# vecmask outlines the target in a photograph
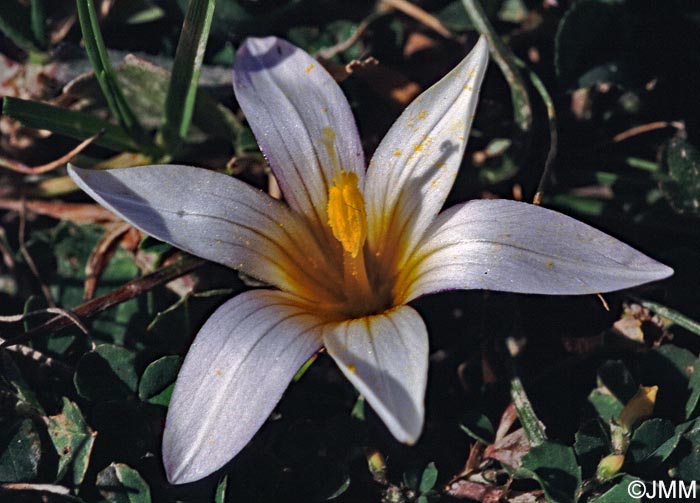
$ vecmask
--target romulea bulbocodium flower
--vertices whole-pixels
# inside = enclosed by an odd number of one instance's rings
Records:
[[[298,369],[323,346],[398,441],[413,444],[422,433],[428,364],[428,336],[425,323],[409,303],[420,296],[445,290],[484,289],[536,294],[581,295],[621,289],[668,277],[673,270],[609,236],[560,213],[537,206],[505,200],[477,200],[442,209],[460,166],[488,60],[488,45],[483,38],[451,72],[413,101],[392,126],[366,167],[358,133],[348,102],[332,77],[307,53],[283,40],[269,37],[247,39],[237,53],[233,80],[236,97],[281,188],[285,202],[278,201],[232,177],[201,168],[177,165],[157,165],[100,171],[70,167],[71,177],[94,199],[143,231],[193,254],[239,270],[271,286],[241,293],[220,306],[201,328],[184,361],[170,403],[163,440],[163,459],[170,482],[185,483],[200,479],[220,468],[243,448],[269,416]]]

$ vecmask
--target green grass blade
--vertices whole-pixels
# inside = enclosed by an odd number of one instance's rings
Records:
[[[93,0],[76,0],[80,25],[87,53],[95,73],[96,78],[112,113],[117,119],[124,130],[140,143],[146,143],[146,136],[136,117],[131,110],[119,87],[115,73],[111,65],[101,33]]]
[[[179,145],[186,136],[191,122],[194,109],[197,87],[205,50],[212,22],[215,5],[215,0],[191,0],[183,24],[182,31],[177,47],[172,74],[166,99],[165,112],[165,118],[162,128],[163,139],[168,147],[173,150]]]
[[[520,130],[524,133],[529,133],[532,127],[532,109],[525,82],[519,70],[513,54],[509,48],[503,43],[488,19],[479,0],[462,0],[463,5],[476,29],[487,38],[491,54],[510,86],[515,122]]]
[[[524,389],[521,381],[518,377],[514,377],[511,381],[511,397],[521,424],[524,430],[531,447],[541,445],[547,438],[542,424],[537,417]]]
[[[15,0],[5,0],[0,11],[0,32],[4,33],[10,39],[20,48],[30,53],[39,51],[34,39],[30,25],[30,13]]]
[[[44,0],[32,0],[31,3],[30,20],[33,37],[37,44],[42,47],[46,47],[47,42],[46,27],[46,16]]]
[[[642,300],[640,305],[652,311],[658,315],[669,320],[675,324],[682,327],[691,332],[697,335],[700,335],[700,323],[675,310],[658,303],[650,301]]]
[[[117,151],[141,151],[140,146],[120,127],[88,114],[46,104],[38,102],[10,97],[4,97],[2,103],[2,113],[30,128],[47,129],[53,132],[81,140],[85,139],[103,130],[104,134],[96,140],[95,144]]]

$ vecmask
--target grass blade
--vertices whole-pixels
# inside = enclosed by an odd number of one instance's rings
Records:
[[[511,379],[511,397],[521,424],[524,430],[531,447],[535,447],[544,443],[547,438],[542,424],[537,417],[524,389],[521,381],[517,376]]]
[[[528,135],[532,126],[532,109],[526,84],[518,68],[515,57],[507,46],[501,40],[488,19],[479,0],[461,0],[475,28],[488,39],[490,52],[510,86],[514,112],[514,120],[520,130]]]
[[[130,108],[119,87],[115,73],[111,65],[101,33],[93,0],[76,0],[80,25],[87,53],[95,73],[96,78],[112,113],[126,132],[139,143],[147,143],[146,136],[140,124]]]
[[[37,44],[42,47],[46,47],[47,40],[46,29],[46,17],[44,0],[32,0],[31,2],[30,21],[33,37]]]
[[[658,315],[669,320],[679,326],[697,335],[700,335],[700,323],[675,310],[658,303],[645,300],[640,301],[642,306],[652,311]]]
[[[140,146],[120,127],[88,114],[38,102],[10,97],[4,97],[2,103],[2,113],[11,118],[17,120],[27,127],[47,130],[81,140],[85,139],[103,130],[104,134],[95,140],[95,144],[117,151],[140,151]]]
[[[191,0],[183,24],[182,31],[177,47],[172,74],[166,99],[165,110],[165,118],[162,128],[163,139],[171,150],[182,144],[182,140],[186,137],[193,115],[198,82],[215,6],[215,0]]]
[[[4,33],[10,39],[20,48],[30,53],[40,51],[33,38],[29,20],[30,16],[29,12],[24,8],[15,0],[6,0],[0,10],[0,32]]]

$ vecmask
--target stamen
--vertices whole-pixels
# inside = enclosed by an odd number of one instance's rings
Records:
[[[363,249],[367,236],[367,220],[364,200],[359,187],[359,180],[356,174],[341,169],[334,145],[335,133],[331,127],[322,128],[323,136],[321,140],[327,150],[333,170],[337,174],[332,178],[333,185],[328,188],[328,204],[327,209],[328,223],[334,236],[343,247],[343,263],[345,290],[346,298],[351,302],[346,306],[350,309],[349,314],[359,314],[372,311],[375,307],[373,303],[375,299],[368,277],[365,263]]]
[[[356,174],[340,171],[340,175],[333,179],[334,186],[329,187],[327,212],[330,226],[334,236],[342,245],[345,251],[349,253],[353,259],[357,257],[365,242],[367,235],[367,223],[364,200],[358,186],[358,178]]]

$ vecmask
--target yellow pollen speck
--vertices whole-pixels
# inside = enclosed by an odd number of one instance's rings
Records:
[[[397,148],[394,152],[393,155],[398,157],[399,156],[401,155],[401,150]]]
[[[342,171],[333,180],[334,185],[329,188],[327,214],[328,212],[328,222],[334,236],[341,244],[346,252],[355,258],[363,247],[367,234],[367,223],[364,200],[358,186],[358,178],[355,173]]]
[[[243,263],[239,263],[238,265],[238,269],[242,269],[244,265]]]
[[[310,64],[309,64],[305,70],[305,74],[306,72],[307,74],[311,72],[315,66],[316,65],[312,63]]]
[[[470,91],[470,92],[474,90],[473,86],[466,84],[465,83],[464,88],[465,90]]]
[[[348,364],[347,367],[349,371],[353,374],[355,374],[357,370],[356,366],[353,364]]]
[[[545,264],[547,268],[552,268],[554,264],[553,263],[552,261],[547,261]]]
[[[432,138],[425,138],[423,142],[414,145],[414,149],[417,153],[421,151],[432,143]]]
[[[421,110],[418,115],[417,118],[420,119],[424,119],[426,117],[427,113],[427,111],[425,110]]]
[[[441,161],[439,161],[436,163],[436,167],[439,168],[443,167],[445,166],[445,162]]]
[[[215,371],[215,375],[219,377],[223,375],[222,371],[220,369],[216,369]]]
[[[328,109],[326,106],[323,106],[321,109],[321,110],[323,113],[327,113]]]
[[[245,241],[246,246],[250,246],[250,241],[248,240]]]

